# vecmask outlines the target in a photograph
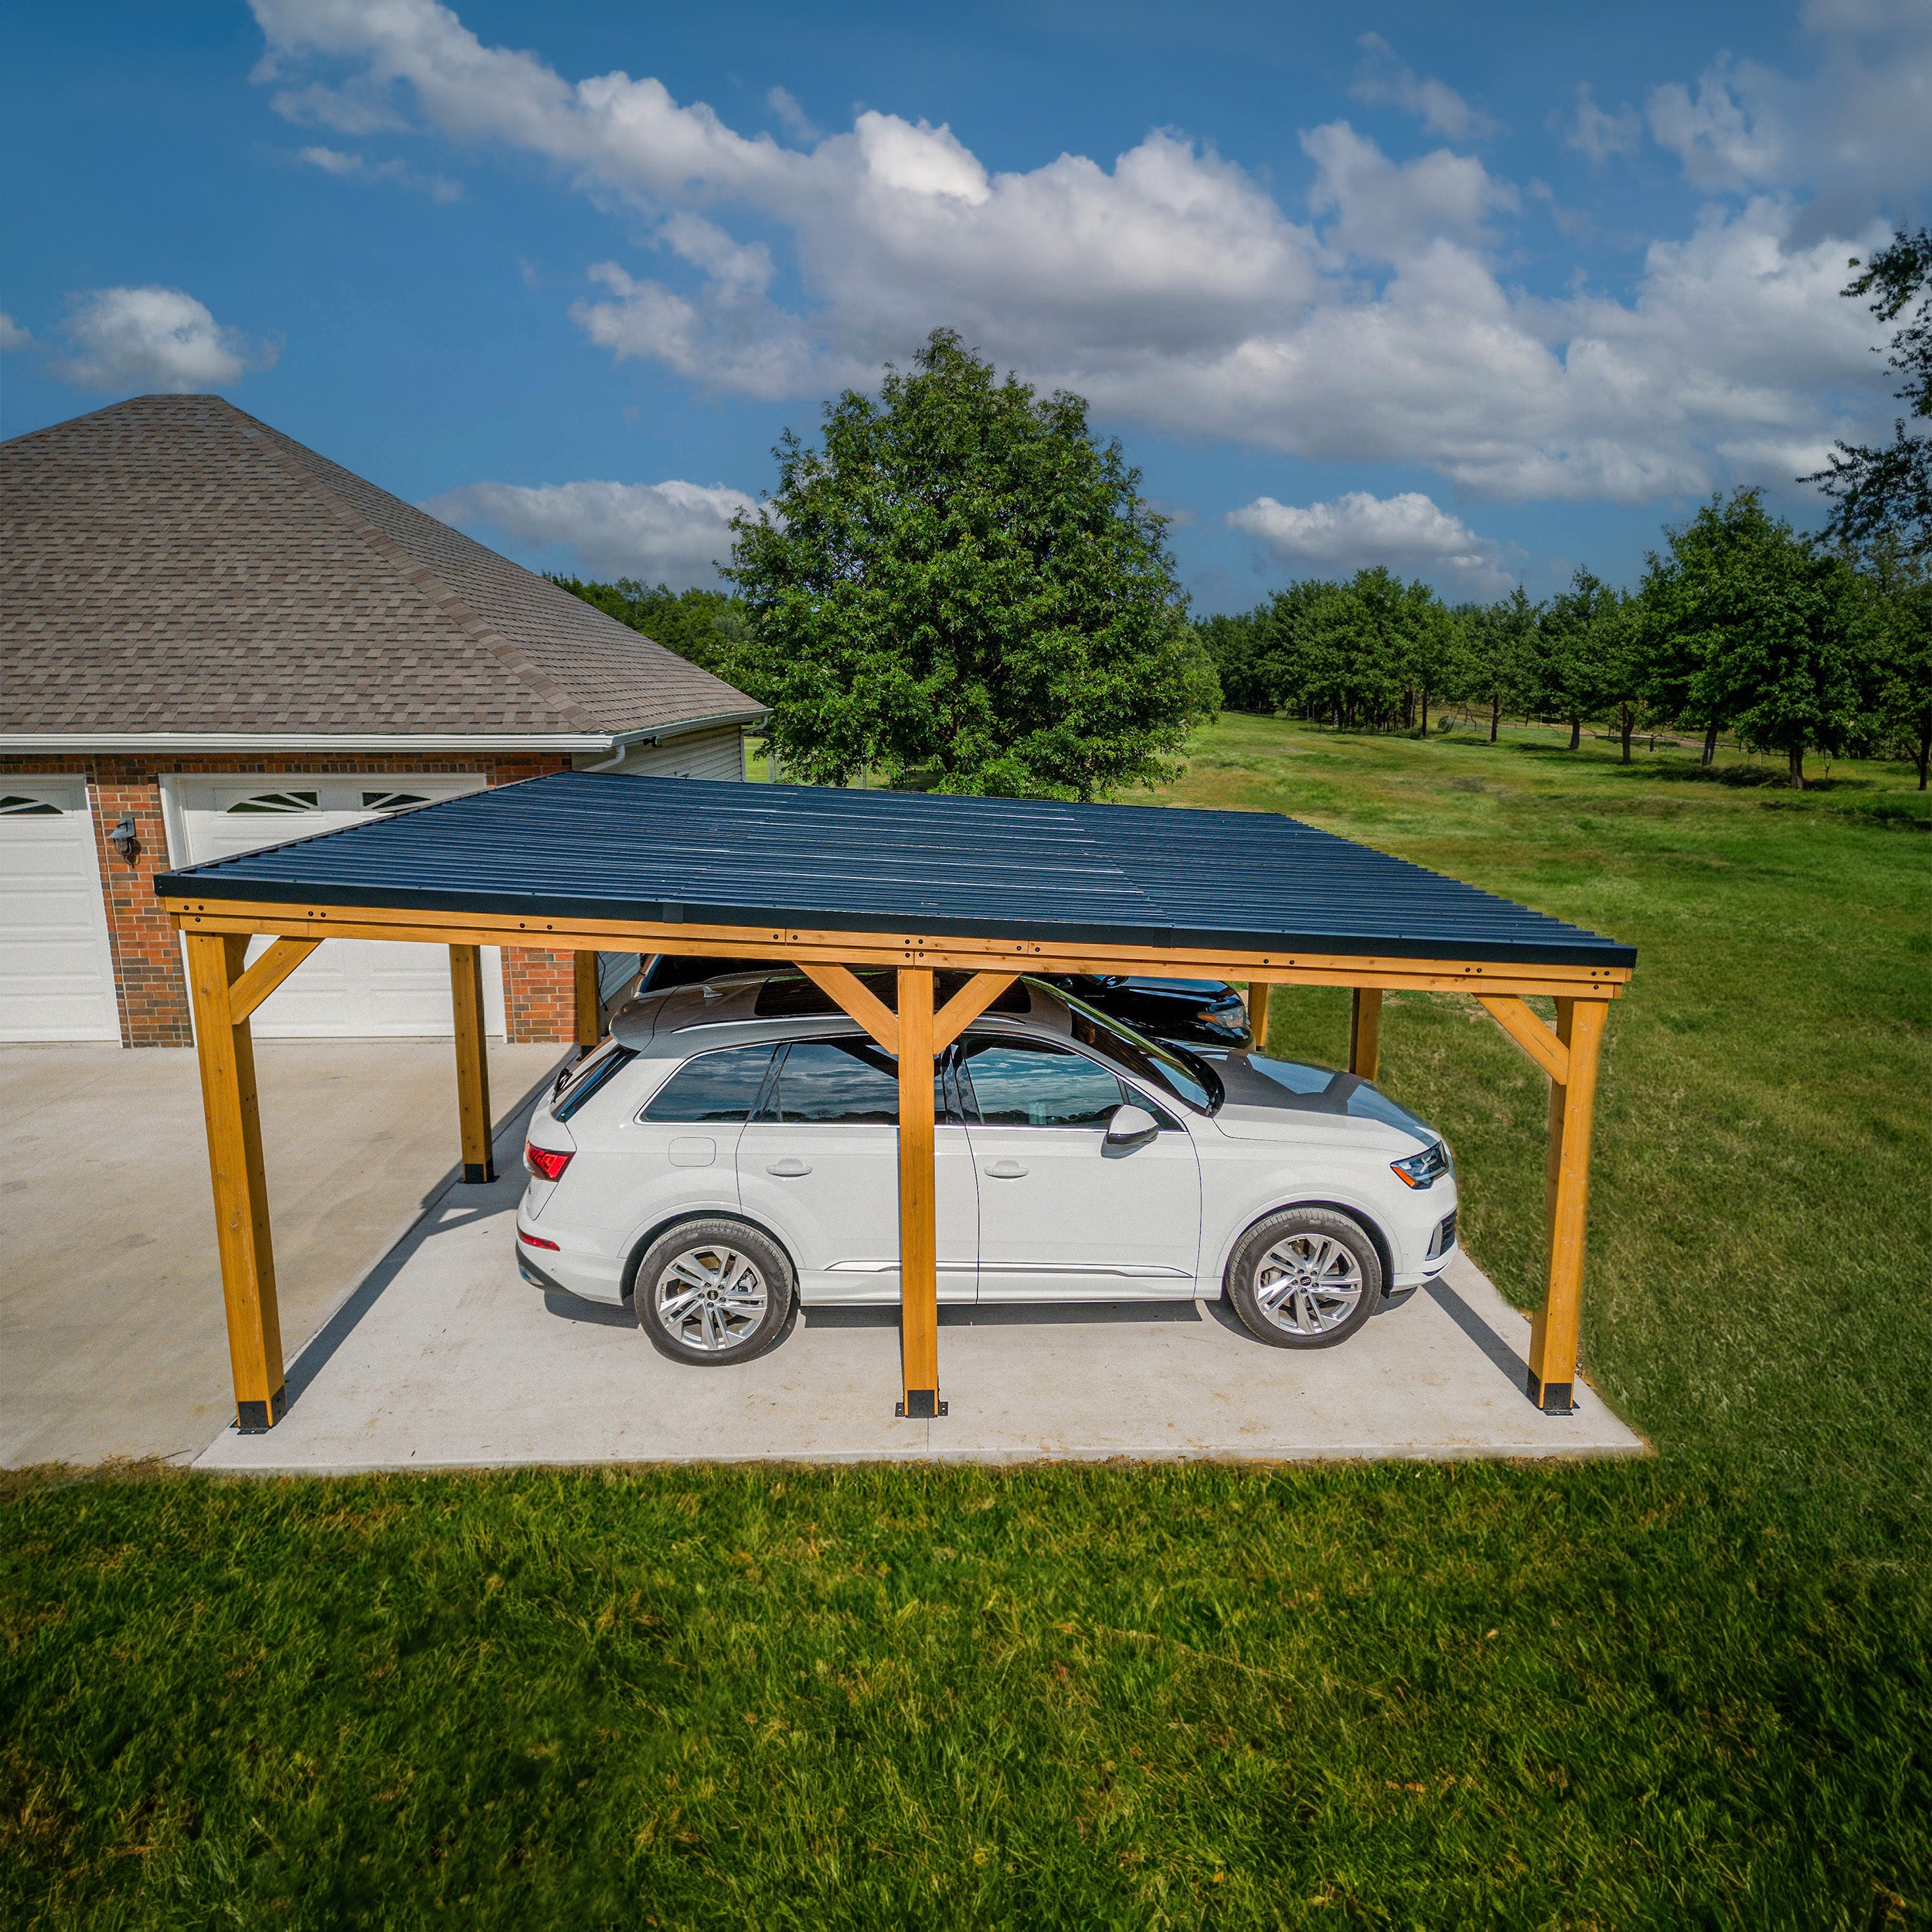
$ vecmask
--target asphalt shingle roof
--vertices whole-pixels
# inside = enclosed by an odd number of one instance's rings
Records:
[[[0,732],[290,732],[614,734],[759,709],[743,693],[463,535],[213,396],[146,396],[0,444]]]

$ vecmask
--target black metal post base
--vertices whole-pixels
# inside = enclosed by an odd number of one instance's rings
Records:
[[[237,1404],[237,1429],[243,1434],[264,1434],[284,1417],[287,1405],[286,1386],[278,1389],[269,1402],[240,1401]]]
[[[494,1182],[497,1179],[493,1162],[484,1164],[465,1163],[463,1170],[463,1180],[465,1184],[485,1184]]]
[[[1566,1417],[1574,1413],[1573,1383],[1569,1382],[1543,1383],[1532,1370],[1527,1375],[1527,1393],[1531,1401],[1547,1415]]]
[[[895,1417],[907,1419],[934,1419],[947,1417],[949,1406],[938,1398],[937,1391],[933,1389],[908,1389],[903,1400],[895,1406]]]

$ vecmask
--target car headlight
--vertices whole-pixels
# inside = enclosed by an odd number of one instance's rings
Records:
[[[1406,1185],[1416,1189],[1427,1189],[1437,1180],[1451,1172],[1451,1156],[1444,1144],[1438,1141],[1417,1154],[1390,1163],[1392,1170]]]

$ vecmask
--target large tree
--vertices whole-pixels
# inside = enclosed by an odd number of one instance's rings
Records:
[[[1495,743],[1505,708],[1525,704],[1529,691],[1534,665],[1534,644],[1539,611],[1519,583],[1509,597],[1486,607],[1475,605],[1463,611],[1462,647],[1457,662],[1458,698],[1488,706],[1489,713],[1489,741]]]
[[[1878,447],[1838,444],[1826,470],[1801,480],[1820,482],[1836,502],[1825,535],[1846,547],[1858,551],[1889,537],[1912,558],[1932,557],[1932,437],[1909,434],[1904,419],[1898,420],[1892,444]],[[1883,321],[1896,321],[1910,308],[1913,315],[1892,338],[1888,360],[1906,379],[1895,393],[1917,419],[1932,418],[1932,232],[1922,227],[1916,234],[1901,230],[1890,244],[1862,264],[1855,257],[1850,265],[1863,270],[1842,292],[1849,298],[1870,297],[1871,311]]]
[[[879,398],[849,390],[826,406],[821,444],[810,447],[790,432],[778,445],[779,488],[760,512],[735,519],[736,547],[726,575],[739,587],[752,621],[757,693],[772,706],[771,736],[788,771],[811,783],[841,784],[869,766],[896,782],[954,791],[1087,800],[1168,776],[1189,730],[1219,703],[1213,669],[1192,631],[1164,543],[1165,520],[1146,505],[1117,443],[1095,441],[1082,399],[1063,392],[1046,397],[984,362],[943,329],[932,335],[908,370],[889,369]]]
[[[1785,753],[1793,785],[1804,786],[1804,756],[1808,749],[1841,750],[1872,728],[1877,641],[1872,599],[1843,555],[1824,551],[1764,508],[1760,491],[1748,487],[1710,500],[1685,524],[1668,530],[1666,552],[1651,554],[1639,595],[1651,640],[1651,699],[1660,712],[1705,728],[1707,758],[1719,726],[1733,726],[1747,744]]]
[[[1925,791],[1932,776],[1932,566],[1904,554],[1902,545],[1890,540],[1871,546],[1861,563],[1861,573],[1870,590],[1877,644],[1876,695],[1880,728],[1886,738],[1907,750],[1917,770],[1919,789]]]
[[[1583,720],[1597,715],[1606,702],[1604,652],[1607,628],[1617,618],[1617,594],[1587,570],[1579,567],[1569,587],[1553,597],[1539,612],[1532,644],[1532,701],[1539,715],[1570,724],[1571,751],[1579,749]]]

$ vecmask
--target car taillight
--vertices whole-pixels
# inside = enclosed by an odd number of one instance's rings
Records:
[[[519,1229],[517,1232],[517,1240],[527,1246],[555,1252],[560,1251],[557,1243]]]
[[[525,1165],[532,1175],[553,1182],[560,1179],[573,1158],[573,1154],[539,1147],[533,1142],[527,1142],[524,1152]]]

